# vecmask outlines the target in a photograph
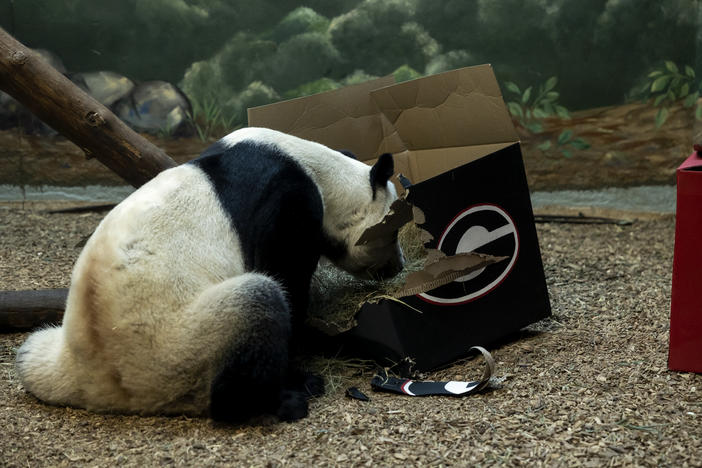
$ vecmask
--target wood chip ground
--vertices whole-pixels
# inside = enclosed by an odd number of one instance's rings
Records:
[[[369,383],[373,371],[355,363],[317,357],[309,364],[327,377],[327,395],[312,402],[310,418],[291,424],[262,423],[246,426],[216,426],[210,420],[179,417],[147,417],[93,414],[79,409],[46,406],[24,392],[13,369],[15,351],[27,333],[0,333],[0,466],[439,466],[702,466],[702,375],[671,372],[666,368],[674,222],[672,217],[638,221],[631,226],[542,224],[538,228],[554,317],[525,329],[517,340],[491,350],[497,362],[497,381],[490,391],[467,398],[414,398],[372,392]],[[49,214],[16,206],[0,206],[0,290],[68,287],[71,265],[80,251],[74,246],[93,230],[104,214]],[[480,362],[468,360],[427,376],[431,379],[472,379],[480,376]],[[343,395],[352,384],[370,396],[370,402],[353,401]]]

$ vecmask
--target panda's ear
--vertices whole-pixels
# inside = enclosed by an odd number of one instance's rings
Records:
[[[373,196],[375,199],[375,193],[377,188],[385,188],[388,181],[394,172],[394,163],[392,155],[389,153],[385,153],[381,155],[377,161],[372,167],[370,171],[370,182],[373,192]]]

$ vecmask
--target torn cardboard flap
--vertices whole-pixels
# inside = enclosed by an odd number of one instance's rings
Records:
[[[490,65],[481,65],[417,79],[371,91],[371,95],[381,111],[391,123],[408,150],[461,147],[500,143],[515,142],[519,139],[501,95],[501,91]]]
[[[323,93],[268,105],[248,109],[248,118],[250,126],[263,126],[321,143],[336,150],[351,150],[361,161],[368,162],[384,152],[396,153],[406,149],[393,127],[378,110],[369,93],[375,89],[394,84],[394,79],[392,75]]]
[[[426,218],[422,210],[408,202],[407,198],[411,184],[402,173],[399,173],[396,178],[399,184],[405,188],[405,193],[391,204],[389,211],[380,222],[366,229],[359,238],[355,245],[358,246],[367,244],[375,240],[388,238],[405,225],[414,219],[415,224],[420,225],[424,223]],[[432,239],[430,234],[423,230],[423,233],[429,234],[429,237],[425,236],[422,237],[424,244]],[[405,187],[405,181],[409,184]]]
[[[481,269],[487,266],[504,260],[509,257],[499,257],[473,252],[469,252],[448,256],[439,250],[427,249],[427,258],[424,268],[420,271],[409,274],[402,289],[392,295],[397,298],[421,294],[452,282],[468,274]]]
[[[367,244],[375,240],[389,238],[403,226],[413,220],[413,206],[404,199],[406,198],[402,197],[394,201],[391,205],[389,211],[380,222],[370,227],[364,231],[358,240],[355,245],[358,246]]]
[[[396,170],[402,172],[414,183],[418,183],[519,141],[517,134],[490,65],[481,65],[451,71],[396,84],[392,75],[320,94],[248,109],[249,125],[267,127],[319,142],[337,150],[346,149],[355,153],[361,161],[370,164],[382,153],[388,152],[394,155]]]

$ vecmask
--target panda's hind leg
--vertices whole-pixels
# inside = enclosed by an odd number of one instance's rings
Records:
[[[289,368],[289,356],[288,352],[291,334],[291,320],[289,307],[281,287],[275,280],[261,274],[247,273],[226,282],[228,287],[215,287],[205,292],[193,306],[200,317],[217,317],[223,309],[231,312],[222,316],[229,317],[217,326],[232,327],[228,342],[223,346],[218,369],[213,379],[210,394],[210,415],[215,421],[240,422],[261,414],[273,414],[284,420],[295,420],[307,416],[307,395],[288,386]]]

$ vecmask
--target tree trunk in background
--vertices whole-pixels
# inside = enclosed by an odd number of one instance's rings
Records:
[[[75,85],[67,78],[48,64],[38,55],[17,41],[0,27],[0,90],[4,91],[31,110],[35,115],[80,147],[89,158],[94,157],[135,187],[139,187],[165,169],[176,166],[175,162],[167,154],[131,129],[108,109]]]

